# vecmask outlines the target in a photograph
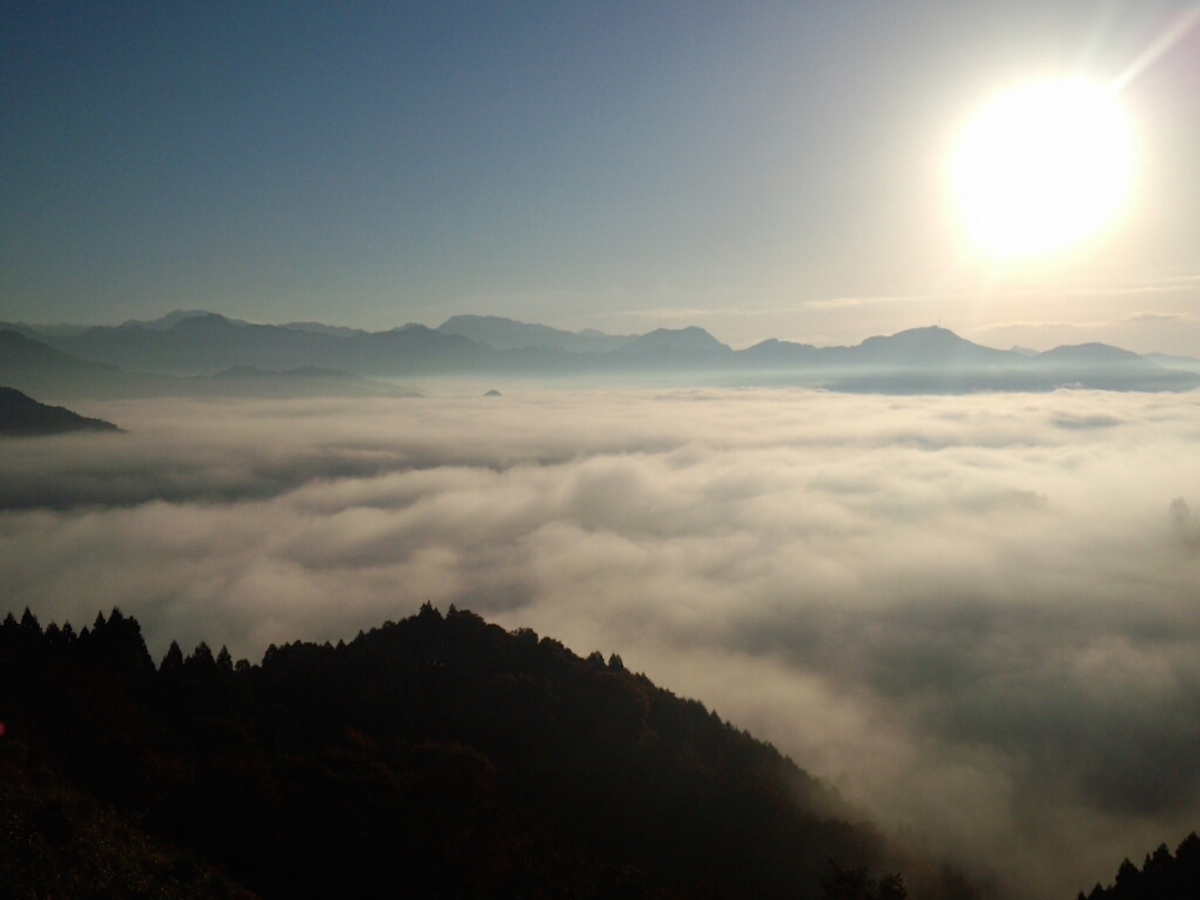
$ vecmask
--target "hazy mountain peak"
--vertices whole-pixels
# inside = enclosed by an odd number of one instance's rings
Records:
[[[505,317],[469,314],[452,316],[435,330],[444,334],[460,336],[499,350],[546,348],[575,352],[609,352],[629,343],[635,337],[609,335],[591,328],[577,333],[544,325],[527,323]]]
[[[634,355],[662,352],[668,352],[692,354],[723,354],[733,352],[729,346],[719,341],[704,329],[698,326],[688,326],[680,329],[659,328],[637,338],[622,348],[621,352]]]
[[[1007,351],[981,346],[961,337],[952,331],[935,325],[909,329],[887,336],[872,336],[852,350],[864,364],[885,364],[890,366],[969,365],[992,364],[1019,361],[1020,357]]]
[[[1061,345],[1036,356],[1038,362],[1065,365],[1090,365],[1152,367],[1157,367],[1156,363],[1130,351],[1100,342],[1089,342],[1076,345]]]
[[[4,368],[10,367],[20,369],[43,368],[101,370],[114,368],[107,365],[90,362],[73,357],[27,335],[15,330],[3,329],[0,333],[0,361],[7,364]]]
[[[939,325],[909,328],[890,335],[878,335],[869,337],[863,341],[862,345],[880,344],[885,343],[915,345],[938,345],[955,346],[965,344],[977,346],[948,329],[943,328]]]
[[[205,310],[175,310],[157,319],[147,320],[129,319],[117,327],[124,328],[137,328],[156,331],[169,331],[184,320],[216,316],[234,324],[249,324],[240,320],[233,320]]]

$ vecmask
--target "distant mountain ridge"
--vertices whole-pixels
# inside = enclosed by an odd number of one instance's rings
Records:
[[[488,376],[538,377],[673,376],[674,383],[799,385],[846,391],[897,393],[957,393],[975,391],[1042,391],[1065,387],[1111,390],[1178,391],[1200,387],[1200,371],[1099,343],[1063,346],[1039,354],[1019,348],[1004,350],[978,345],[938,326],[913,328],[887,336],[871,336],[857,345],[821,347],[771,339],[736,351],[699,327],[661,329],[637,336],[565,331],[493,316],[454,316],[435,329],[414,323],[377,333],[312,323],[265,325],[238,322],[216,314],[186,312],[150,322],[41,335],[29,326],[16,326],[25,338],[46,346],[41,354],[67,354],[75,368],[104,365],[130,372],[180,376],[217,375],[232,369],[287,370],[321,369],[381,378]],[[0,378],[5,370],[4,348],[15,345],[12,332],[0,342]]]
[[[693,361],[703,364],[724,363],[731,359],[734,352],[729,346],[720,342],[705,330],[695,325],[681,329],[659,329],[638,337],[617,349],[613,354],[625,360],[658,363],[666,361]]]
[[[474,315],[455,315],[435,329],[441,333],[461,336],[497,350],[510,350],[545,348],[575,352],[609,352],[634,341],[638,336],[614,336],[591,329],[578,332],[571,332],[542,325],[525,323],[502,317]]]
[[[50,370],[80,370],[93,372],[116,368],[105,364],[86,361],[59,351],[23,331],[6,326],[0,326],[0,366],[11,369]]]
[[[252,364],[230,365],[206,375],[182,375],[128,371],[113,364],[90,361],[62,352],[18,331],[0,329],[0,383],[28,394],[51,398],[113,398],[171,396],[303,397],[318,396],[414,396],[417,392],[384,382],[371,380],[357,374],[326,367],[305,365],[276,369]]]
[[[169,330],[185,319],[204,317],[212,314],[203,310],[175,310],[155,320],[144,320],[130,319],[121,324],[120,328],[137,328],[158,331],[165,331]],[[234,319],[228,319],[231,323],[239,325],[250,324],[242,320]]]

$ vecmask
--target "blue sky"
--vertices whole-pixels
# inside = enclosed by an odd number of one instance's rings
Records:
[[[1086,249],[1037,268],[999,272],[978,264],[960,244],[945,194],[946,155],[956,129],[989,92],[1026,77],[1076,72],[1110,80],[1189,6],[1173,2],[952,3],[730,4],[314,4],[72,4],[6,3],[0,25],[0,320],[113,322],[203,307],[256,321],[315,320],[377,328],[474,311],[574,327],[640,332],[658,325],[700,324],[737,345],[770,336],[836,343],[936,320],[984,342],[1001,345],[1105,339],[1138,349],[1200,353],[1200,223],[1192,213],[1200,196],[1200,44],[1192,33],[1125,91],[1141,147],[1139,188],[1128,220]]]

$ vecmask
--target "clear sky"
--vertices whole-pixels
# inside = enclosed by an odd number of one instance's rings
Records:
[[[697,323],[738,347],[769,336],[838,344],[935,321],[986,344],[1036,346],[1101,339],[1142,351],[1200,352],[1200,28],[1183,36],[1121,91],[1138,147],[1134,185],[1126,212],[1090,242],[1032,264],[986,260],[964,240],[949,194],[949,160],[955,136],[990,94],[1030,78],[1076,74],[1106,82],[1116,78],[1195,4],[1161,0],[1043,3],[866,2],[765,4],[643,3],[72,3],[15,1],[0,8],[0,319],[112,323],[198,307],[256,321],[317,320],[377,329],[471,312],[622,332]]]

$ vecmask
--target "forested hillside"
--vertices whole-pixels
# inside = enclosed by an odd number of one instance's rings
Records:
[[[1164,843],[1152,854],[1147,854],[1141,870],[1127,858],[1120,866],[1114,883],[1106,888],[1097,884],[1089,894],[1079,893],[1079,900],[1193,900],[1200,897],[1200,839],[1194,831],[1179,845],[1174,856]]]
[[[247,889],[265,898],[346,897],[737,897],[904,896],[933,898],[971,896],[961,879],[902,851],[776,750],[727,724],[699,703],[681,699],[626,670],[618,658],[578,657],[557,642],[525,630],[510,634],[466,611],[441,614],[427,605],[417,616],[361,634],[347,645],[294,644],[270,649],[258,666],[200,646],[186,657],[175,645],[157,667],[146,650],[138,623],[115,610],[80,632],[10,615],[0,627],[0,763],[14,804],[0,838],[0,871],[7,883],[44,897],[68,864],[90,873],[67,894],[103,887],[106,896],[229,896]],[[104,874],[101,862],[114,854],[124,868]]]

